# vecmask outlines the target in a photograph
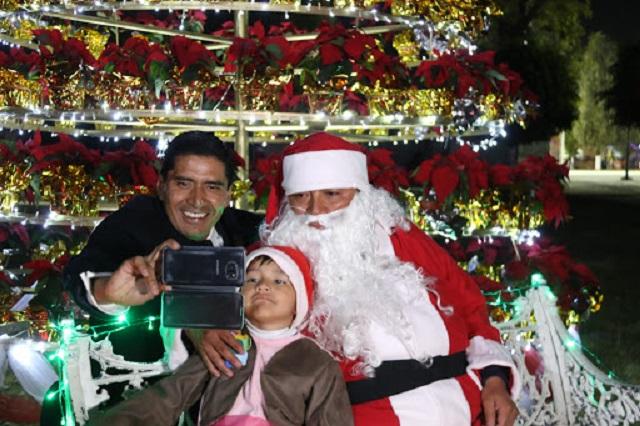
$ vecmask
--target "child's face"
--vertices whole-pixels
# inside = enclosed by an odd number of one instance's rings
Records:
[[[264,330],[275,330],[289,327],[293,321],[295,315],[296,303],[295,290],[288,277],[274,261],[269,260],[261,264],[257,261],[252,262],[247,269],[243,288],[245,315],[254,326]]]

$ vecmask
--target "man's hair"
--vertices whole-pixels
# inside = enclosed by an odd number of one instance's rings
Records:
[[[225,175],[229,185],[237,179],[236,170],[233,160],[233,153],[232,149],[226,147],[222,141],[211,132],[195,131],[189,131],[176,136],[168,146],[166,150],[162,166],[160,173],[163,179],[166,179],[169,172],[174,169],[176,158],[180,156],[192,155],[216,158],[224,164],[225,168]]]

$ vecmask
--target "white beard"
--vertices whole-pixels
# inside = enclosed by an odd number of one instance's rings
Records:
[[[375,352],[370,335],[371,322],[375,322],[400,339],[414,359],[426,359],[428,354],[416,353],[414,329],[403,312],[408,305],[419,303],[427,296],[426,292],[433,279],[424,277],[412,264],[398,260],[396,256],[382,249],[380,240],[388,238],[395,227],[408,228],[402,207],[385,191],[372,188],[358,193],[347,208],[325,215],[316,216],[296,215],[287,205],[275,226],[264,235],[266,242],[272,245],[287,245],[297,247],[309,258],[317,286],[308,329],[323,348],[343,358],[360,361],[356,366],[356,373],[372,374],[374,368],[380,365],[381,360]],[[308,222],[320,222],[326,228],[321,230],[310,226]]]

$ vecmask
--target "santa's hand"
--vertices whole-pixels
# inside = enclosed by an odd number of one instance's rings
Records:
[[[156,273],[157,265],[162,249],[168,247],[177,249],[181,246],[174,240],[168,240],[157,246],[148,256],[137,256],[126,260],[121,265],[109,278],[101,278],[95,281],[93,289],[93,294],[97,302],[101,304],[117,304],[125,306],[139,305],[143,304],[157,296],[165,288],[157,280]]]
[[[511,426],[514,424],[519,412],[506,387],[504,382],[500,377],[494,376],[486,380],[481,394],[486,426]]]
[[[194,344],[203,361],[212,375],[219,377],[222,372],[230,378],[234,375],[233,371],[225,365],[225,360],[229,361],[235,368],[241,368],[242,364],[236,357],[232,351],[240,354],[245,352],[242,346],[235,338],[236,331],[209,329],[205,330],[189,329],[187,334]]]

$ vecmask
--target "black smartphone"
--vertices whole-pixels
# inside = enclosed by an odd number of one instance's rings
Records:
[[[241,287],[244,281],[244,249],[240,247],[217,247],[185,246],[178,250],[168,248],[163,250],[161,258],[161,269],[160,280],[164,283],[176,287],[226,286]]]
[[[161,256],[160,278],[162,282],[171,286],[171,290],[163,292],[161,300],[161,323],[164,327],[177,328],[204,328],[238,330],[244,326],[243,298],[240,289],[244,282],[244,264],[245,260],[244,249],[240,247],[215,247],[185,246],[178,250],[164,249]]]

